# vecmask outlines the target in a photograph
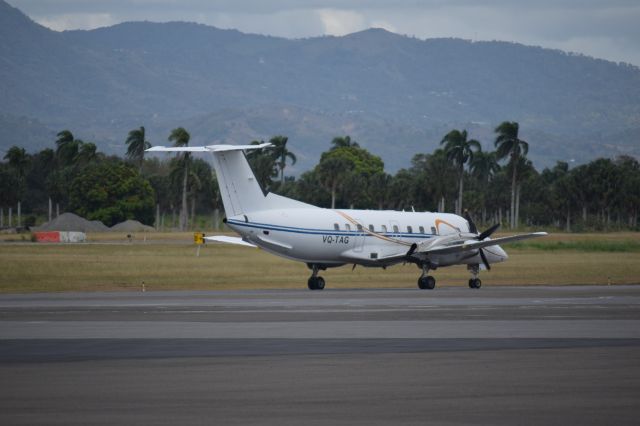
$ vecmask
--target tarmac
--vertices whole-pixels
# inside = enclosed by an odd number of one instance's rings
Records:
[[[0,424],[274,424],[368,424],[637,424],[640,406],[640,286],[484,287],[479,290],[459,288],[388,290],[293,290],[0,295]]]

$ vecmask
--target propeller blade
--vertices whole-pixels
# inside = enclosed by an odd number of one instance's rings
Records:
[[[490,228],[486,230],[476,237],[476,238],[478,241],[482,241],[486,238],[488,237],[496,231],[500,226],[499,222]]]
[[[477,228],[470,215],[467,209],[464,212],[464,217],[467,221],[469,224],[469,232],[478,234]]]
[[[487,269],[488,270],[492,269],[491,268],[490,265],[482,248],[479,249],[480,256],[482,260],[483,263]]]
[[[405,256],[408,257],[409,257],[414,253],[417,248],[417,244],[415,243],[413,243],[408,251]]]

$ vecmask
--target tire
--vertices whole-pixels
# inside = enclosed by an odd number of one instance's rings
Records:
[[[317,288],[317,278],[315,277],[310,277],[308,280],[308,289],[311,290],[316,290]]]
[[[475,286],[476,289],[480,289],[482,284],[480,279],[476,279]]]
[[[436,281],[434,277],[432,276],[427,276],[425,280],[425,288],[431,290],[435,288]]]
[[[468,282],[469,289],[470,288],[472,289],[475,288],[475,286],[474,279],[470,278]]]
[[[418,280],[418,288],[422,290],[426,289],[427,287],[426,288],[425,278],[427,277],[420,277]]]
[[[316,280],[316,290],[323,290],[325,287],[325,281],[323,277],[318,276]]]

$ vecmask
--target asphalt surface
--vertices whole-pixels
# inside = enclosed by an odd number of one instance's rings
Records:
[[[0,424],[312,424],[637,424],[640,412],[640,286],[580,287],[551,287],[414,290],[374,290],[175,292],[0,295]]]

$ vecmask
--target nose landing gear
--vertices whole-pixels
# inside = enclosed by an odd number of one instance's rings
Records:
[[[481,287],[481,281],[478,277],[479,271],[479,266],[480,265],[477,264],[473,265],[468,265],[468,269],[471,273],[473,277],[469,279],[468,284],[469,288],[476,289],[482,288]]]

